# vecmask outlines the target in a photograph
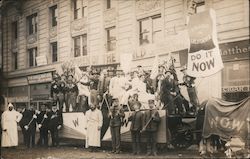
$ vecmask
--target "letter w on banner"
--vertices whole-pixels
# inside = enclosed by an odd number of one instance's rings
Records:
[[[188,26],[188,31],[190,40],[190,44],[188,56],[187,74],[194,77],[204,77],[209,76],[216,73],[222,69],[223,65],[220,53],[217,39],[216,24],[216,18],[215,11],[211,9],[204,12],[199,13],[191,16],[190,19]]]

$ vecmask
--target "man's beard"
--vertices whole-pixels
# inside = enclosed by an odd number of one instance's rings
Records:
[[[97,108],[93,107],[95,108],[89,108],[93,111]]]

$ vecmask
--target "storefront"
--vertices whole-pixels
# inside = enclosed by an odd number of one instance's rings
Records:
[[[8,90],[8,102],[12,103],[14,106],[16,110],[20,110],[18,109],[22,106],[27,106],[29,102],[28,93],[28,85],[24,85],[26,86],[19,86],[9,87]]]
[[[28,76],[28,80],[30,93],[30,104],[34,106],[36,110],[37,109],[40,110],[41,105],[44,104],[51,104],[50,92],[50,88],[52,79],[52,72],[48,72],[50,73],[37,74],[37,75]]]
[[[250,49],[249,40],[245,40],[241,41],[233,42],[228,43],[220,44],[220,51],[224,64],[224,68],[222,72],[222,95],[225,100],[232,101],[239,101],[249,96],[250,95],[249,80],[250,82],[249,73],[249,65]]]

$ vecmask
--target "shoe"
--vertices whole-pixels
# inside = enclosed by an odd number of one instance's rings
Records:
[[[115,153],[117,151],[113,150],[112,149],[111,153]]]
[[[137,155],[137,152],[133,152],[133,155]]]
[[[155,152],[152,154],[155,156],[157,156],[157,153]]]
[[[150,156],[151,154],[151,152],[147,152],[146,156]]]
[[[120,154],[120,151],[116,151],[115,154]]]

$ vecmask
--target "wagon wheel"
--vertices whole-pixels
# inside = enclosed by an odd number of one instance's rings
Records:
[[[171,134],[172,138],[171,139],[171,143],[174,147],[176,149],[185,149],[192,145],[193,139],[193,135],[191,130],[191,126],[189,124],[183,123],[178,126],[177,130],[173,130]]]

